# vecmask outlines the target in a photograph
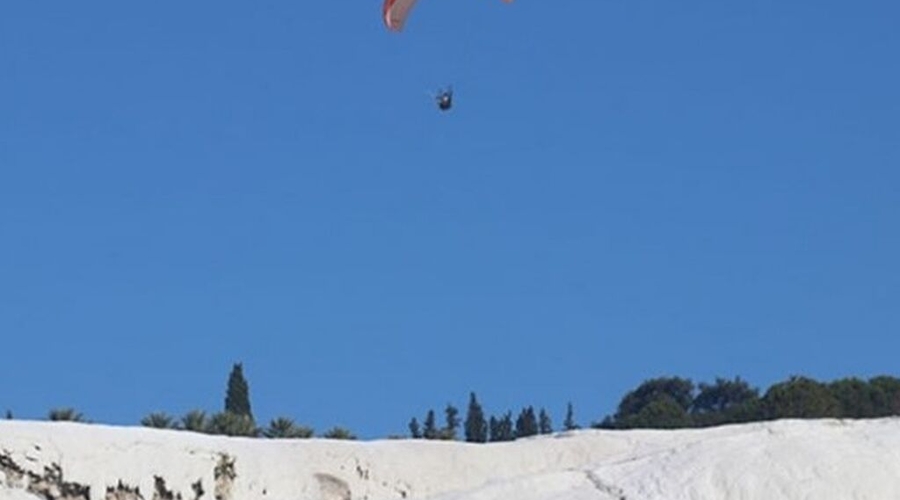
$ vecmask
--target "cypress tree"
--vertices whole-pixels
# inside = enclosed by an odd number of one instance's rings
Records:
[[[242,363],[235,363],[229,377],[225,402],[225,411],[234,414],[248,417],[252,419],[252,415],[249,396],[249,390],[247,382],[243,374]]]
[[[493,442],[514,441],[516,437],[512,417],[512,413],[508,411],[508,412],[500,417],[491,416],[489,422],[490,441]]]
[[[427,414],[424,422],[423,437],[426,439],[438,439],[438,431],[436,425],[435,414],[434,410],[429,410]]]
[[[441,439],[450,440],[456,440],[456,431],[459,426],[460,422],[458,415],[459,411],[453,405],[448,404],[445,409],[446,424],[440,435]]]
[[[541,408],[539,413],[538,422],[538,432],[541,434],[551,434],[553,431],[552,426],[552,422],[548,414],[544,408]]]
[[[422,439],[422,433],[421,428],[419,423],[414,416],[408,424],[410,431],[411,437],[414,439]]]
[[[465,437],[467,442],[485,443],[488,438],[488,426],[485,420],[483,409],[477,400],[475,393],[471,391],[465,426]]]
[[[532,436],[538,434],[538,426],[537,419],[534,412],[533,407],[530,406],[522,409],[516,421],[515,434],[515,438]]]
[[[512,417],[512,412],[508,411],[500,420],[498,426],[499,441],[513,441],[516,437]]]
[[[567,405],[567,410],[565,419],[564,424],[564,429],[568,431],[577,429],[580,427],[576,423],[574,419],[574,415],[573,406],[570,401]]]

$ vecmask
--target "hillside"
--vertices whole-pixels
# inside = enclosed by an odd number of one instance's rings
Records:
[[[369,499],[514,500],[747,500],[752,499],[881,500],[900,498],[900,418],[856,421],[821,420],[807,421],[789,420],[694,430],[662,431],[578,431],[511,442],[481,445],[417,440],[388,440],[367,442],[230,438],[177,431],[54,422],[0,421],[0,500],[103,498],[113,499],[322,500]]]

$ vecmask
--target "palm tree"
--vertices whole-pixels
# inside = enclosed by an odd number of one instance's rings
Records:
[[[207,417],[205,412],[201,410],[192,410],[181,418],[181,428],[188,431],[199,432],[205,432],[207,427]]]
[[[219,435],[255,437],[259,435],[259,430],[256,426],[252,418],[248,416],[225,411],[213,415],[209,420],[206,428],[206,432]]]
[[[334,427],[322,435],[325,438],[332,439],[355,440],[356,436],[351,433],[348,429],[341,427]]]
[[[163,412],[156,412],[144,417],[141,421],[141,425],[148,427],[162,429],[174,429],[178,427],[173,417]]]
[[[313,436],[313,429],[303,426],[297,426],[292,419],[284,417],[278,417],[270,422],[269,427],[262,433],[269,438],[309,438]]]
[[[51,409],[48,414],[49,421],[60,421],[83,422],[85,421],[83,414],[78,412],[74,409],[69,407],[64,408],[59,408]]]

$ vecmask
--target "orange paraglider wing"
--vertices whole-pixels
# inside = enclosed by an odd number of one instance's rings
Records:
[[[410,12],[417,0],[385,0],[383,6],[383,14],[384,22],[387,28],[392,31],[401,31]]]
[[[392,31],[401,31],[411,10],[415,4],[417,0],[384,0],[383,7],[383,18],[385,26]],[[512,3],[513,0],[504,0],[505,3]]]

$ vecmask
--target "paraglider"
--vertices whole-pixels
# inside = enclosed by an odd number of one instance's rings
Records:
[[[384,0],[383,9],[383,17],[385,26],[392,31],[401,31],[411,10],[415,4],[417,0]],[[502,0],[507,3],[510,3],[514,0]]]
[[[385,26],[389,31],[398,32],[402,30],[413,7],[418,0],[384,0],[382,13]],[[448,87],[446,90],[442,90],[435,95],[435,99],[439,110],[443,112],[449,111],[453,105],[453,89]],[[502,0],[506,3],[510,3],[514,0]]]

